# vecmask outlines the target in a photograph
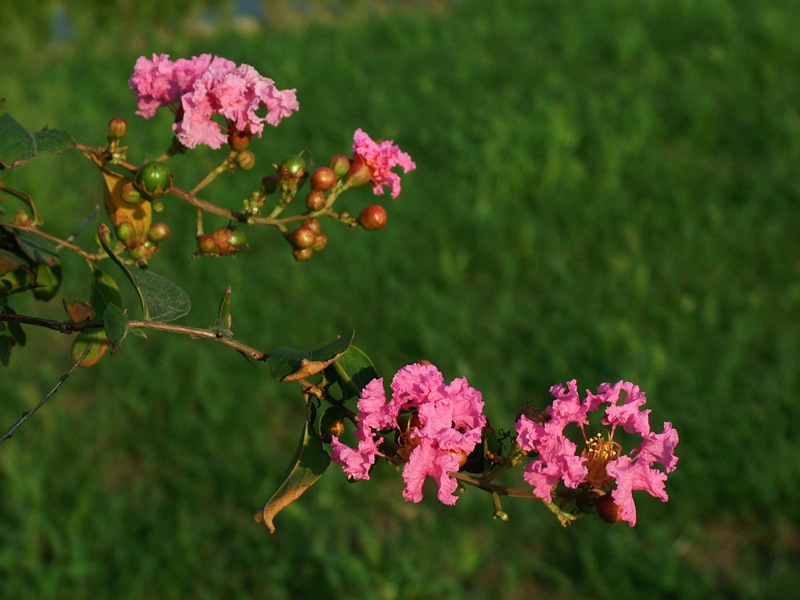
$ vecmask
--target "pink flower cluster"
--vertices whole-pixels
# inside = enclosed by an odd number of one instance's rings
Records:
[[[620,519],[627,521],[632,527],[636,522],[636,510],[632,495],[632,490],[643,490],[665,502],[668,498],[664,486],[668,473],[675,469],[678,459],[673,453],[678,441],[678,434],[669,422],[664,423],[663,433],[650,432],[649,416],[650,410],[642,408],[646,401],[645,394],[634,384],[621,381],[614,385],[603,383],[595,395],[588,391],[586,399],[581,402],[577,389],[576,380],[572,380],[566,386],[557,385],[550,388],[555,400],[545,411],[549,418],[543,423],[535,422],[522,415],[516,425],[519,445],[525,450],[538,452],[539,457],[526,467],[524,477],[527,482],[534,486],[534,494],[546,501],[551,501],[553,487],[561,480],[568,488],[576,488],[585,482],[600,490],[605,485],[614,488],[611,493],[614,503],[620,507]],[[587,440],[583,427],[589,423],[587,414],[598,409],[607,404],[601,424],[612,427],[607,441],[597,437]],[[626,455],[621,453],[621,446],[612,439],[618,425],[628,434],[638,434],[642,439],[641,444]],[[578,456],[576,444],[563,435],[563,429],[570,423],[576,423],[581,430],[588,447]],[[664,471],[652,467],[654,463],[662,464]]]
[[[371,179],[370,184],[375,195],[383,195],[385,185],[391,189],[391,195],[394,199],[400,194],[401,188],[399,175],[390,170],[396,166],[401,166],[406,174],[417,167],[408,153],[403,152],[390,139],[377,143],[371,139],[369,135],[359,128],[354,135],[353,147],[354,163],[363,162],[369,169],[371,173]]]
[[[481,440],[482,430],[487,418],[482,414],[484,404],[480,392],[469,386],[465,378],[456,379],[446,386],[439,370],[433,365],[411,364],[396,373],[391,384],[392,398],[387,404],[382,378],[373,380],[363,389],[358,405],[358,428],[354,435],[359,441],[357,450],[342,443],[337,436],[332,439],[332,459],[342,465],[350,479],[369,479],[369,472],[377,455],[386,456],[377,450],[384,440],[379,434],[396,434],[400,447],[396,454],[404,461],[403,476],[406,486],[402,496],[408,501],[418,502],[423,498],[422,487],[426,476],[433,477],[439,484],[438,498],[445,504],[452,505],[458,500],[453,494],[457,487],[457,480],[447,474],[459,470],[467,456]]]
[[[249,129],[250,133],[261,135],[265,122],[277,127],[281,119],[299,108],[294,90],[279,91],[272,80],[261,76],[253,67],[244,64],[237,67],[231,60],[206,54],[188,59],[170,60],[167,54],[153,55],[152,60],[140,56],[128,85],[137,93],[138,114],[151,118],[159,107],[180,103],[173,128],[182,144],[190,148],[202,143],[216,149],[226,142],[228,136],[211,117],[217,113],[226,119],[227,127],[243,132]],[[263,118],[255,112],[264,106],[268,110]]]

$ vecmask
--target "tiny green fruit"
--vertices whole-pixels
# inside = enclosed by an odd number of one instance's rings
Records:
[[[299,178],[307,173],[308,166],[305,160],[300,155],[292,155],[285,158],[280,167],[295,178]]]
[[[123,222],[116,227],[116,231],[117,237],[120,241],[125,242],[131,239],[135,234],[135,228],[131,223],[127,222]]]

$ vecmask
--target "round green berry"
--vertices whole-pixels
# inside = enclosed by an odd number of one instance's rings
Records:
[[[170,186],[172,182],[172,175],[167,166],[158,161],[153,161],[142,166],[136,176],[136,186],[140,193],[151,200],[158,198],[163,195]]]

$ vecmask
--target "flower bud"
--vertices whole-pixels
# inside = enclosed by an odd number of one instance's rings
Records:
[[[126,135],[127,131],[127,124],[125,120],[119,117],[113,119],[109,122],[108,131],[108,137],[111,139],[120,139]]]
[[[346,155],[338,154],[332,157],[329,164],[330,169],[333,171],[337,178],[340,177],[344,177],[349,171],[351,164],[350,160]]]
[[[326,206],[327,202],[324,192],[317,190],[312,190],[306,197],[306,206],[309,211],[312,212],[320,211]]]
[[[310,181],[313,189],[323,191],[330,190],[336,183],[337,178],[335,173],[330,167],[319,167],[311,177]]]
[[[167,224],[162,222],[157,222],[159,223],[152,224],[148,233],[148,240],[154,243],[159,243],[164,240],[169,236],[170,232],[169,228]]]
[[[311,248],[299,249],[295,248],[292,253],[294,257],[297,261],[302,262],[310,260],[313,254],[313,250]]]
[[[248,151],[243,151],[236,155],[235,160],[238,166],[245,171],[250,170],[254,167],[255,163],[255,156],[252,152]]]
[[[302,226],[295,230],[292,236],[292,242],[295,247],[302,250],[303,249],[311,248],[316,241],[316,234],[310,227]]]
[[[372,205],[363,209],[360,214],[358,221],[366,230],[374,230],[382,228],[386,225],[387,219],[387,215],[385,209],[379,205]]]
[[[321,231],[321,225],[319,220],[315,218],[308,218],[303,221],[302,226],[307,227],[312,230],[315,234],[319,234]]]
[[[327,234],[321,233],[317,233],[315,242],[311,249],[315,252],[318,252],[325,248],[328,242]]]

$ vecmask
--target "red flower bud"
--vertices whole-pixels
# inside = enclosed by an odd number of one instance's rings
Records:
[[[328,167],[320,167],[312,174],[310,181],[313,189],[322,191],[326,191],[332,188],[336,183],[337,178],[336,175],[332,169]]]
[[[313,254],[313,250],[311,248],[299,249],[293,249],[293,256],[297,261],[302,262],[310,260]]]
[[[293,232],[292,239],[293,245],[297,248],[302,250],[303,249],[311,248],[316,241],[316,233],[310,228],[306,226],[302,226]]]
[[[323,209],[326,205],[327,201],[324,192],[317,190],[312,190],[306,197],[306,205],[307,209],[311,212],[315,212]]]
[[[359,216],[359,222],[364,229],[370,230],[374,230],[382,228],[387,224],[387,215],[385,209],[379,205],[371,205],[362,210]]]

